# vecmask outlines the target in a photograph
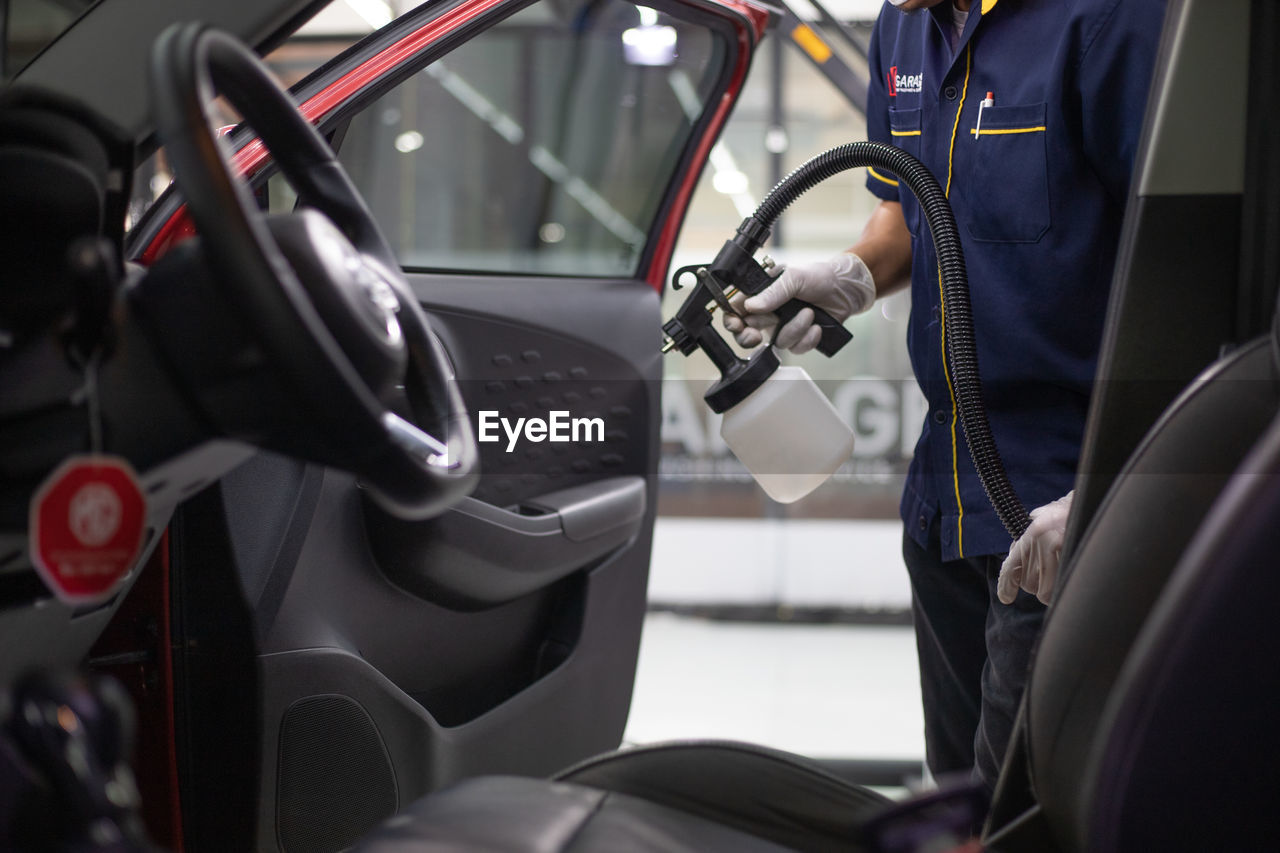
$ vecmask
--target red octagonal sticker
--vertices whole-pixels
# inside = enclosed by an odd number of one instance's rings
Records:
[[[36,491],[30,505],[30,555],[35,566],[54,593],[64,601],[76,605],[99,601],[109,596],[134,563],[141,548],[145,519],[145,500],[134,471],[122,458],[105,456],[73,456],[57,468]]]

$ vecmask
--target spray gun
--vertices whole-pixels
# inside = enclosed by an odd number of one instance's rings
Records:
[[[721,431],[728,445],[772,497],[782,502],[796,500],[827,478],[852,452],[853,433],[800,367],[781,367],[771,345],[763,348],[746,361],[738,357],[712,326],[715,310],[734,311],[729,301],[736,291],[756,295],[772,282],[770,265],[753,260],[782,210],[807,190],[842,171],[866,166],[895,176],[918,200],[928,226],[942,279],[948,377],[954,388],[965,440],[988,499],[1015,541],[1030,524],[1029,515],[1012,488],[992,435],[982,397],[963,251],[947,197],[930,171],[914,157],[893,146],[866,141],[839,146],[808,160],[775,186],[708,267],[684,267],[675,274],[674,288],[681,288],[681,279],[693,272],[697,285],[671,321],[662,326],[666,336],[663,352],[677,349],[686,356],[701,347],[722,374],[704,396],[712,410],[724,414]],[[852,337],[826,312],[794,299],[777,312],[782,325],[806,306],[812,308],[823,335],[818,350],[830,357]]]
[[[681,268],[673,275],[672,289],[681,290],[691,275],[695,280],[692,291],[674,317],[663,326],[665,337],[663,353],[675,349],[687,356],[700,347],[721,372],[721,378],[706,393],[705,400],[714,412],[723,413],[742,401],[768,379],[781,366],[771,346],[763,348],[747,360],[738,357],[715,329],[713,323],[717,309],[737,315],[729,300],[738,293],[757,295],[773,282],[776,268],[770,257],[758,262],[753,258],[770,234],[770,229],[753,216],[743,221],[733,238],[726,242],[710,265],[694,265]],[[815,321],[823,330],[817,349],[830,358],[853,337],[837,320],[821,309],[802,300],[792,299],[778,308],[779,328],[806,307],[814,311]]]
[[[737,314],[729,299],[738,293],[757,295],[773,282],[775,266],[770,258],[757,263],[754,257],[771,231],[754,216],[747,218],[710,264],[683,267],[673,275],[673,289],[680,290],[691,275],[695,282],[692,291],[674,317],[664,325],[664,353],[677,349],[686,356],[701,348],[722,374],[703,397],[714,412],[724,414],[720,432],[726,443],[771,497],[780,502],[796,501],[828,478],[851,455],[854,433],[801,367],[782,367],[772,346],[761,347],[749,360],[738,357],[713,326],[717,310]],[[794,298],[778,308],[779,328],[806,307],[811,309],[823,333],[817,349],[829,357],[839,351],[853,336],[836,320],[817,306]]]

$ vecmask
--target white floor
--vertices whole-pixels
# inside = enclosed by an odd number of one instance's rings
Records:
[[[902,524],[897,521],[772,519],[681,518],[659,517],[656,524],[648,592],[650,602],[673,604],[754,604],[904,610],[910,607],[910,588],[901,554]]]
[[[918,675],[913,632],[908,628],[724,623],[654,612],[647,617],[626,741],[640,743],[672,739],[709,737],[745,740],[817,757],[921,759],[924,753]]]

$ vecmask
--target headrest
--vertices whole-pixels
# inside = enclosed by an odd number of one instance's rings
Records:
[[[16,87],[0,94],[0,271],[0,326],[13,339],[45,328],[71,305],[68,251],[81,238],[107,238],[118,250],[122,239],[132,156],[130,145],[101,118],[62,97],[29,88]]]

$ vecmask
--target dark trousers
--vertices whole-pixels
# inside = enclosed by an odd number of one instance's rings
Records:
[[[994,789],[1025,684],[1031,651],[1041,626],[1046,607],[1033,596],[1021,591],[1013,605],[1000,604],[996,594],[996,583],[1003,556],[986,556],[943,562],[936,528],[926,549],[904,534],[903,552],[913,591],[913,620],[917,640],[924,715],[927,764],[934,776],[972,771],[990,792]]]

